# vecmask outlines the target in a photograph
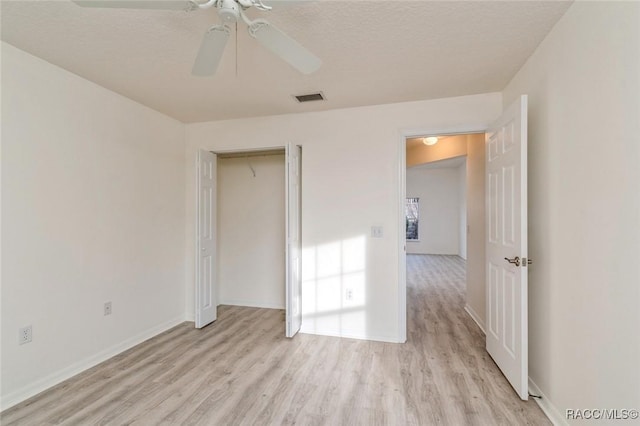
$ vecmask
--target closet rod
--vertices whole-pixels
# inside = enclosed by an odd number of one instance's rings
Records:
[[[277,150],[253,151],[247,152],[243,152],[223,153],[217,154],[218,158],[222,159],[235,158],[244,158],[262,156],[283,155],[286,153],[282,148]]]

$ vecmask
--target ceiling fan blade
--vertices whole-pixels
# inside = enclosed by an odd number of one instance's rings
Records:
[[[295,68],[303,74],[310,74],[317,70],[321,66],[322,61],[296,41],[277,28],[272,25],[267,21],[258,19],[250,23],[249,28],[249,34],[260,42],[265,47]]]
[[[192,71],[192,75],[199,76],[211,76],[216,72],[230,34],[229,27],[217,25],[210,28],[204,36],[195,61]]]
[[[113,8],[136,9],[174,10],[192,10],[198,6],[195,3],[189,0],[71,0],[76,4],[82,7],[97,8]]]

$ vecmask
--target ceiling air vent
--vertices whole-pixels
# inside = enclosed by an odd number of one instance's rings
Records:
[[[314,101],[320,101],[325,100],[324,96],[321,91],[317,93],[308,94],[302,95],[296,95],[295,97],[299,103],[309,102]]]

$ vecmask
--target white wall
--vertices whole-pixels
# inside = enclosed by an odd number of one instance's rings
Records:
[[[218,160],[218,216],[218,242],[217,246],[218,260],[218,287],[220,304],[284,309],[285,303],[285,163],[284,154],[244,158],[222,158]],[[251,169],[255,170],[255,178]]]
[[[408,168],[406,176],[406,191],[407,197],[419,197],[419,241],[407,241],[407,254],[432,254],[457,255],[460,251],[459,237],[460,227],[460,189],[459,172],[457,167],[434,168],[431,164]]]
[[[3,43],[2,48],[2,244],[1,378],[2,404],[5,408],[153,335],[184,320],[184,125]],[[18,346],[18,329],[29,324],[33,326],[33,342]],[[112,316],[103,317],[103,303],[112,301]]]
[[[485,262],[485,176],[485,151],[484,134],[467,135],[467,195],[466,199],[467,205],[467,223],[468,227],[467,240],[466,285],[466,304],[465,308],[480,326],[484,329],[485,319],[485,273],[486,269]]]
[[[562,418],[568,408],[640,408],[640,400],[640,216],[640,2],[575,2],[503,92],[506,106],[521,94],[529,94],[529,253],[534,262],[529,273],[530,377],[545,395],[545,401],[557,409],[556,416]]]
[[[458,175],[458,206],[459,230],[458,234],[459,244],[459,248],[458,255],[466,260],[467,258],[467,181],[467,175],[466,171],[467,167],[466,157],[464,163],[459,166],[457,171]]]
[[[501,94],[486,94],[465,97],[299,114],[191,124],[186,126],[187,144],[187,226],[187,311],[193,316],[194,199],[194,167],[197,148],[224,150],[281,146],[291,141],[302,145],[302,218],[304,301],[307,311],[303,313],[303,329],[309,332],[393,341],[400,339],[398,302],[399,242],[399,156],[404,147],[404,133],[415,130],[461,130],[475,127],[484,128],[499,115],[501,108]],[[383,225],[385,235],[380,239],[369,238],[371,225]],[[344,290],[348,285],[355,289],[353,300],[346,302]]]

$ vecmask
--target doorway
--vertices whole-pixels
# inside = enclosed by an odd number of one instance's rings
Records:
[[[528,267],[532,262],[528,255],[527,180],[527,95],[522,95],[506,108],[488,128],[480,130],[486,134],[484,147],[485,159],[482,163],[485,169],[486,183],[485,189],[486,203],[479,204],[484,206],[486,216],[484,246],[486,280],[481,283],[486,290],[478,293],[485,295],[485,324],[467,308],[471,316],[485,332],[486,349],[522,400],[528,400]],[[406,341],[407,315],[407,272],[405,227],[406,167],[409,163],[406,138],[415,137],[414,134],[401,134],[399,180],[400,184],[399,199],[399,275],[398,320],[400,341]],[[447,135],[464,134],[460,132],[427,132],[431,135]],[[433,145],[437,138],[425,137],[422,142],[426,145]],[[467,307],[471,307],[471,299],[467,297]],[[471,135],[472,131],[467,129],[466,135]],[[477,274],[466,273],[471,278]],[[483,274],[478,274],[477,278],[482,279]],[[479,311],[482,304],[477,304]],[[475,147],[481,144],[470,144]]]
[[[454,256],[460,258],[466,272],[464,297],[465,301],[465,310],[484,332],[485,292],[485,181],[484,173],[485,151],[485,134],[481,132],[417,136],[407,137],[405,141],[405,167],[403,181],[406,199],[418,199],[418,226],[417,239],[406,239],[406,255],[416,254]],[[417,262],[427,265],[431,262]]]

